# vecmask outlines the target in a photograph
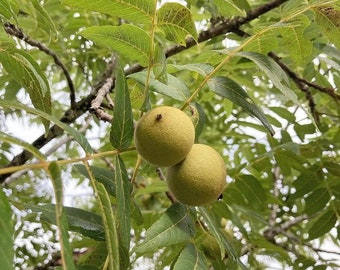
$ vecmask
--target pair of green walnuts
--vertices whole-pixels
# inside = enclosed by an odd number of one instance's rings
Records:
[[[136,149],[140,156],[150,163],[158,167],[167,167],[166,181],[170,190],[177,200],[185,204],[192,206],[206,205],[214,201],[220,196],[224,189],[226,182],[226,170],[224,162],[222,158],[218,152],[209,146],[202,144],[195,144],[195,128],[189,116],[182,111],[176,108],[168,106],[161,106],[153,109],[143,115],[137,124],[135,131],[134,137]]]

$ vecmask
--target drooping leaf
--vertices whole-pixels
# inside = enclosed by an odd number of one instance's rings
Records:
[[[0,132],[0,141],[9,143],[10,144],[14,144],[18,145],[22,147],[26,150],[30,152],[37,158],[42,161],[43,161],[46,159],[44,154],[43,154],[36,148],[30,144],[19,139],[9,135],[1,131]]]
[[[118,64],[116,66],[116,74],[115,95],[113,119],[111,125],[110,139],[111,145],[115,148],[119,150],[123,150],[129,147],[131,143],[133,136],[134,131],[133,122],[133,117],[130,99],[130,95],[127,83],[125,77],[123,68]]]
[[[97,181],[103,184],[107,191],[111,196],[116,196],[115,187],[114,171],[108,170],[104,168],[99,167],[91,166],[91,170],[96,181]],[[90,180],[90,176],[85,166],[81,164],[77,164],[73,166],[83,175]]]
[[[27,91],[34,107],[48,114],[51,114],[51,95],[48,81],[44,73],[41,69],[36,61],[27,53],[21,50],[14,48],[0,48],[0,61],[7,72],[9,74]],[[49,122],[46,118],[42,120],[46,131],[49,126]]]
[[[14,255],[14,241],[13,237],[14,229],[14,225],[12,219],[12,213],[11,206],[5,193],[1,187],[0,192],[0,247],[1,245],[0,251],[1,265],[2,269],[8,270],[13,269]]]
[[[190,92],[188,88],[185,84],[184,82],[172,75],[168,74],[168,80],[167,84],[162,83],[162,82],[156,79],[155,79],[153,75],[150,76],[149,81],[149,88],[150,90],[164,95],[180,101],[185,101],[189,96]],[[143,71],[144,72],[139,72],[134,74],[130,74],[128,78],[132,78],[140,83],[144,85],[145,83],[147,74]]]
[[[201,251],[200,251],[196,248],[194,244],[188,242],[180,254],[173,266],[172,269],[177,270],[187,269],[198,270],[208,270],[208,266],[206,260],[205,262],[204,256]]]
[[[2,107],[22,110],[32,114],[37,115],[49,121],[54,123],[58,126],[60,127],[68,133],[81,145],[85,152],[89,154],[93,153],[93,150],[91,146],[85,137],[80,133],[68,125],[62,122],[53,116],[47,113],[37,109],[29,107],[25,105],[20,103],[2,100],[0,98],[0,106]]]
[[[107,251],[108,252],[109,268],[116,270],[120,269],[120,261],[119,242],[117,230],[117,223],[112,207],[109,195],[103,184],[96,180],[92,171],[90,167],[86,161],[84,164],[89,176],[97,198],[99,203],[100,213],[101,213],[104,227]]]
[[[168,71],[171,72],[172,70],[173,69],[182,71],[183,70],[189,70],[197,73],[203,76],[204,77],[206,76],[213,71],[214,67],[210,65],[205,63],[190,63],[183,65],[179,65],[173,64],[168,66]]]
[[[313,9],[316,15],[316,21],[326,36],[330,41],[332,43],[338,48],[340,48],[340,43],[339,39],[340,31],[340,10],[339,10],[334,7],[330,5],[326,6],[324,6]]]
[[[62,0],[62,4],[78,8],[89,10],[111,15],[120,18],[133,22],[144,24],[151,24],[152,18],[156,7],[156,3],[154,1],[150,0],[101,0],[99,4],[97,1],[87,0],[80,0],[76,1],[72,0]]]
[[[334,226],[337,221],[337,218],[336,213],[334,213],[333,209],[330,209],[325,212],[319,217],[314,222],[308,231],[309,237],[307,239],[312,240],[321,236],[325,234],[331,230]]]
[[[157,25],[165,34],[167,39],[174,42],[184,46],[186,43],[186,38],[191,35],[197,41],[197,33],[195,25],[190,10],[181,4],[172,2],[169,2],[162,5],[160,9],[157,12]]]
[[[203,218],[206,223],[208,228],[209,228],[210,232],[215,238],[220,248],[220,255],[222,259],[225,255],[225,252],[223,251],[227,250],[228,254],[230,254],[233,260],[237,260],[237,255],[234,246],[225,238],[221,235],[220,230],[219,223],[213,215],[209,213],[207,209],[206,208],[201,206],[199,209],[200,214]]]
[[[115,175],[116,187],[117,209],[117,223],[118,233],[120,240],[121,263],[128,263],[129,259],[130,241],[131,219],[131,200],[132,186],[130,180],[129,182],[128,174],[126,170],[125,165],[120,155],[115,155]]]
[[[60,251],[64,269],[69,270],[76,270],[74,263],[73,256],[73,251],[70,244],[68,231],[69,231],[67,218],[64,212],[63,205],[63,185],[62,181],[61,170],[59,166],[56,162],[51,162],[48,168],[48,172],[51,178],[53,184],[56,204],[55,205],[55,215],[56,223],[58,227],[59,235]]]
[[[310,22],[308,18],[304,15],[300,15],[293,20],[288,23],[283,25],[284,26],[280,31],[281,35],[282,35],[285,46],[288,50],[292,59],[296,63],[300,65],[305,65],[310,59],[313,46],[311,41],[304,37],[304,33],[306,29]]]
[[[38,24],[39,27],[43,29],[48,33],[57,35],[58,30],[57,30],[52,18],[50,16],[48,13],[40,3],[40,1],[38,0],[32,0],[31,3],[34,9],[35,9],[35,13],[37,18]]]
[[[272,59],[266,56],[259,53],[251,52],[240,52],[236,54],[238,55],[247,58],[253,62],[270,78],[273,83],[282,93],[287,99],[292,101],[296,104],[299,104],[297,97],[294,91],[288,87],[289,83],[288,78],[286,74],[278,64]]]
[[[163,248],[167,246],[179,244],[184,242],[188,240],[195,235],[195,227],[193,221],[192,221],[186,208],[183,204],[175,203],[169,208],[167,210],[146,232],[144,241],[136,245],[133,251],[139,254],[157,250]]]
[[[104,228],[102,220],[100,216],[92,212],[87,211],[77,208],[64,206],[63,211],[67,218],[68,224],[68,228],[72,231],[78,232],[85,236],[93,239],[99,241],[104,241],[105,237]],[[29,204],[24,205],[25,208],[37,213],[41,213],[41,219],[46,221],[52,224],[57,225],[55,208],[54,204],[37,205]]]
[[[218,77],[214,77],[209,80],[208,83],[209,88],[214,92],[219,95],[230,100],[235,103],[241,107],[246,111],[260,120],[264,127],[273,135],[274,131],[266,117],[262,111],[251,99],[244,89],[240,86],[234,81],[229,78],[220,76]]]
[[[147,66],[149,64],[149,60],[151,52],[151,39],[150,35],[141,28],[137,26],[129,24],[124,24],[119,26],[93,26],[86,29],[80,32],[82,36],[93,41],[97,44],[108,48],[118,54],[132,60],[137,62],[143,66]]]

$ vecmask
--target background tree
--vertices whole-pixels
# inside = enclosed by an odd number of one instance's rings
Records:
[[[235,1],[227,0],[189,0],[178,3],[153,0],[42,0],[1,0],[0,15],[2,27],[0,31],[0,128],[0,182],[0,259],[2,269],[30,269],[45,269],[59,265],[66,269],[245,269],[285,268],[290,269],[335,269],[339,268],[340,164],[339,94],[337,88],[340,81],[339,64],[340,1],[308,0]],[[154,167],[139,158],[133,144],[133,126],[143,113],[161,104],[180,108],[190,115],[195,125],[197,142],[209,145],[223,155],[227,170],[227,185],[222,198],[207,206],[189,207],[176,201],[163,179],[167,169]]]

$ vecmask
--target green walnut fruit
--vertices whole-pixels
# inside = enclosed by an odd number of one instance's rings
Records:
[[[226,184],[226,170],[224,162],[222,158],[218,152],[209,146],[202,144],[194,144],[190,151],[184,160],[177,164],[168,168],[166,178],[169,189],[171,191],[178,201],[191,206],[196,206],[205,205],[216,201],[223,191]]]
[[[144,114],[138,122],[135,130],[134,139],[137,152],[147,161],[152,164],[159,167],[168,167],[176,164],[185,158],[194,144],[195,134],[195,128],[189,116],[182,111],[176,108],[168,106],[160,106],[162,107],[157,107]]]

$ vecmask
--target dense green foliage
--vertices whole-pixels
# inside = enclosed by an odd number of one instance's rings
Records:
[[[1,269],[46,269],[60,265],[65,269],[223,269],[338,269],[340,265],[340,94],[336,86],[340,84],[340,0],[192,0],[175,2],[152,0],[1,0],[0,7],[0,197],[0,255]],[[227,170],[227,185],[222,197],[212,204],[201,207],[190,207],[177,202],[164,183],[166,168],[156,168],[139,158],[133,144],[134,124],[143,113],[158,105],[176,106],[190,115],[195,125],[196,142],[209,145],[223,155]],[[216,241],[211,251],[201,245],[207,235]]]

